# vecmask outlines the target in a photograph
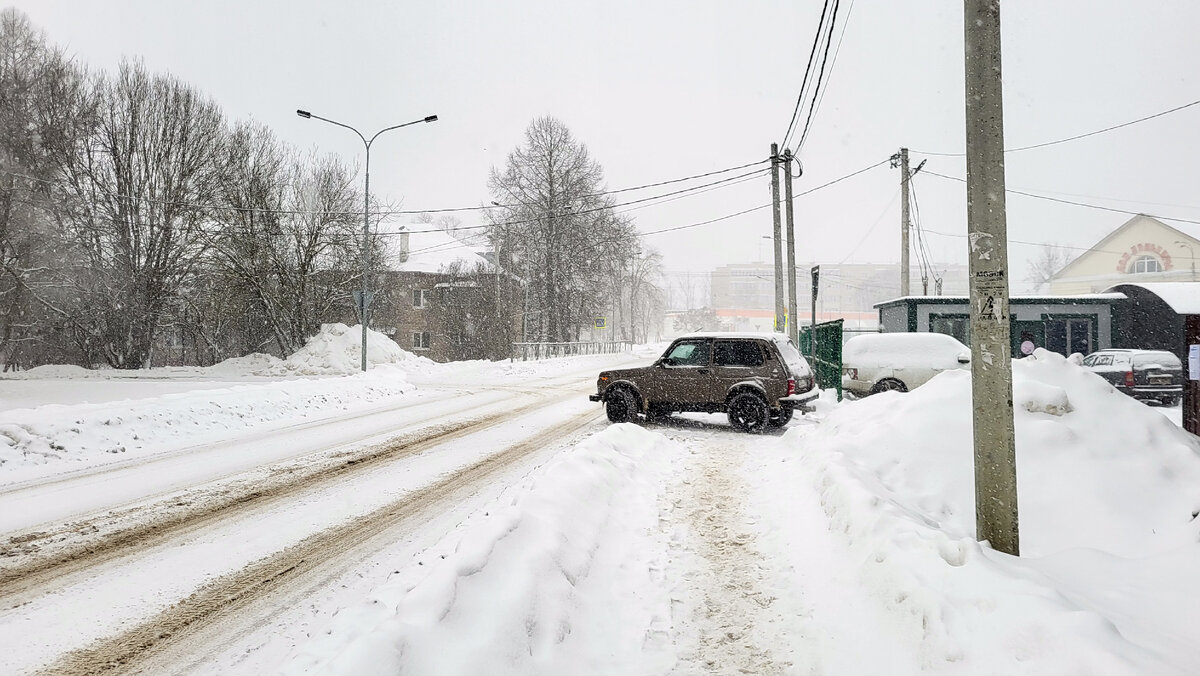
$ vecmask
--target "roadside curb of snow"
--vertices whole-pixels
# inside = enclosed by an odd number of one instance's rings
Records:
[[[429,673],[556,673],[569,669],[590,673],[584,665],[597,659],[630,661],[623,673],[640,673],[648,662],[669,667],[675,657],[649,633],[665,634],[669,627],[669,600],[659,578],[665,563],[639,541],[620,538],[630,530],[656,532],[665,438],[631,424],[610,427],[560,454],[508,489],[482,513],[474,513],[438,544],[409,562],[397,563],[394,578],[376,587],[367,599],[339,611],[323,636],[308,643],[283,666],[284,673],[356,674]],[[597,601],[609,608],[618,595],[627,601],[607,619],[607,628],[584,625],[583,637],[575,636],[578,608]],[[640,582],[626,582],[628,575],[611,577],[610,569],[642,570]],[[613,589],[614,583],[635,585],[632,589]]]

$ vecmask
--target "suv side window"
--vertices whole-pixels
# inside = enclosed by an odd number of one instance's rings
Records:
[[[683,341],[675,345],[665,358],[671,360],[671,366],[709,366],[709,340],[696,340],[694,341]]]
[[[762,366],[764,362],[762,347],[753,341],[717,341],[714,346],[713,361],[713,366],[756,367]]]

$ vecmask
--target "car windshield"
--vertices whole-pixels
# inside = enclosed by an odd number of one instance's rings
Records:
[[[665,357],[674,366],[703,366],[708,364],[709,358],[709,341],[687,341],[676,344]]]

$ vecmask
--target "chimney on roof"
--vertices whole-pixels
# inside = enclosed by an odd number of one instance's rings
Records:
[[[404,226],[401,226],[398,236],[398,244],[399,248],[398,259],[401,263],[407,262],[410,256],[410,234]]]

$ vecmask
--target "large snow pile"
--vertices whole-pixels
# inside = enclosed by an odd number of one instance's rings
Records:
[[[397,562],[397,574],[360,604],[339,610],[328,630],[306,642],[284,667],[284,673],[389,674],[607,673],[620,674],[666,673],[675,660],[669,642],[663,640],[670,627],[670,600],[662,579],[664,544],[647,537],[630,538],[628,534],[654,532],[658,525],[658,495],[663,483],[665,437],[625,423],[607,428],[512,487],[492,509],[474,516],[417,562]]]
[[[886,393],[836,407],[814,433],[794,428],[784,440],[789,448],[763,457],[760,471],[781,497],[793,493],[798,482],[816,487],[833,529],[857,555],[858,574],[884,605],[910,621],[928,667],[949,673],[1200,673],[1200,454],[1200,443],[1149,407],[1115,391],[1105,381],[1058,355],[1038,349],[1033,358],[1014,361],[1014,396],[1022,558],[1017,559],[980,546],[975,540],[970,372],[950,370],[908,394]],[[789,512],[777,509],[777,527],[786,530]]]
[[[348,375],[361,371],[361,325],[351,327],[341,323],[323,324],[317,335],[308,339],[305,345],[280,363],[275,363],[258,370],[264,374],[325,375]],[[433,364],[431,360],[415,355],[400,348],[396,342],[382,333],[367,329],[367,347],[368,367],[405,363],[411,366],[427,366]]]

